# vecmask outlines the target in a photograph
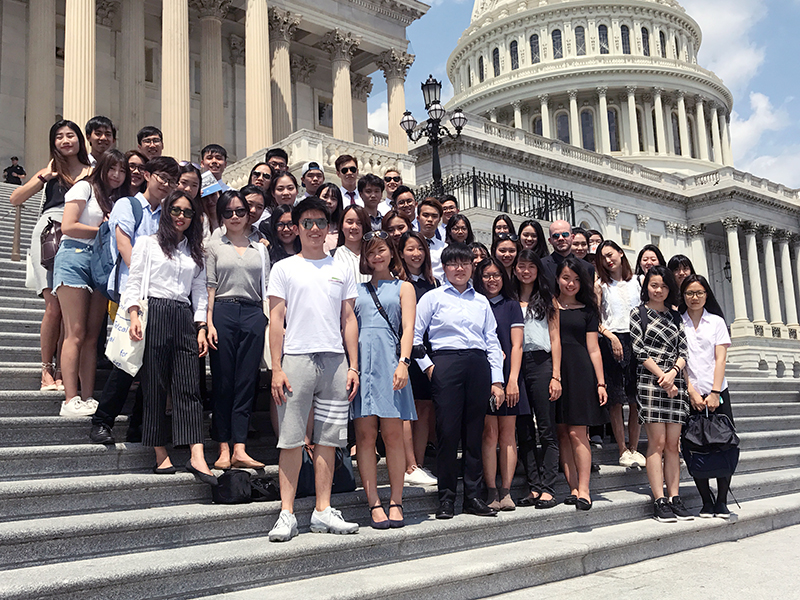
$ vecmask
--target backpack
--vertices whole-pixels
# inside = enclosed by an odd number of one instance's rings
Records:
[[[119,289],[121,254],[117,252],[116,257],[114,255],[111,237],[114,233],[110,228],[107,220],[100,225],[92,246],[92,255],[90,264],[92,279],[106,297],[113,302],[119,302],[120,298]],[[143,210],[140,202],[134,197],[128,197],[135,220],[134,232],[138,229],[143,218]],[[116,274],[114,287],[112,291],[106,289],[111,272],[116,268]]]

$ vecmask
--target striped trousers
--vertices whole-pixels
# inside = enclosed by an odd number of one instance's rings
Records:
[[[175,447],[203,442],[203,411],[197,367],[199,352],[192,308],[189,304],[169,299],[149,298],[142,380],[144,401],[144,414],[142,432],[142,445],[147,446],[166,446],[171,440]],[[172,398],[172,420],[166,415],[166,403],[169,392]]]

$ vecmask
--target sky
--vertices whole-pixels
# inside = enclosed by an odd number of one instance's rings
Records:
[[[800,101],[795,97],[800,91],[800,45],[797,33],[800,28],[800,0],[680,0],[685,9],[700,25],[703,37],[698,59],[700,65],[715,72],[735,96],[731,122],[731,135],[735,167],[793,188],[800,188]],[[420,85],[431,74],[443,83],[442,100],[447,101],[453,94],[452,85],[446,75],[446,62],[461,34],[469,24],[473,3],[469,0],[432,0],[429,12],[408,28],[409,52],[417,56],[408,74],[405,87],[407,107],[420,122],[425,114]],[[385,79],[378,73],[373,76],[374,88],[369,100],[369,122],[372,129],[387,132],[387,100]]]

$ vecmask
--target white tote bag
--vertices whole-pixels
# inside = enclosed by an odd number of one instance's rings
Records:
[[[131,340],[129,332],[131,324],[129,312],[121,309],[117,310],[111,333],[106,346],[106,357],[117,367],[134,377],[142,367],[145,348],[147,318],[148,314],[148,302],[147,297],[148,293],[151,261],[149,253],[143,279],[141,298],[139,302],[139,317],[142,328],[142,340],[138,341]]]
[[[269,302],[267,294],[267,287],[269,258],[266,249],[263,244],[259,242],[257,246],[262,262],[262,275],[261,279],[262,293],[262,309],[267,318],[267,322],[265,334],[265,339],[260,368],[263,370],[271,370],[271,357],[269,341]]]

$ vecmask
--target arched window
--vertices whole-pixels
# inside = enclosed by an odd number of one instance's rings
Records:
[[[510,50],[511,70],[515,70],[519,68],[519,62],[518,45],[517,41],[512,41],[510,45]]]
[[[563,58],[563,54],[562,35],[560,29],[556,29],[552,31],[553,58],[555,59],[559,59]]]
[[[565,143],[570,144],[569,116],[565,111],[556,115],[556,127],[557,139]]]
[[[492,55],[492,60],[494,77],[498,77],[500,74],[500,54],[498,48],[494,48]]]
[[[645,125],[641,109],[636,108],[636,113],[637,120],[636,127],[637,125],[638,142],[638,147],[640,152],[645,152],[646,150],[644,137],[645,131]]]
[[[480,56],[478,60],[478,70],[479,82],[483,82],[485,78],[485,74],[484,61],[483,56]]]
[[[680,136],[680,132],[679,121],[677,113],[673,112],[671,118],[672,124],[672,128],[674,144],[674,153],[677,157],[682,155],[682,150]]]
[[[642,27],[641,31],[642,39],[642,47],[644,56],[650,56],[650,45],[649,32],[646,27]]]
[[[609,50],[608,27],[605,25],[600,25],[598,28],[599,45],[600,49],[600,54],[609,54]]]
[[[539,63],[541,59],[540,54],[539,36],[536,34],[531,35],[529,40],[530,44],[531,64]]]
[[[621,38],[622,48],[623,54],[631,54],[630,34],[630,30],[628,26],[622,25],[620,30],[621,34]]]
[[[586,55],[586,49],[585,30],[583,26],[579,26],[575,28],[576,52],[577,56],[582,56]]]
[[[695,136],[695,129],[693,120],[690,118],[688,118],[688,132],[690,148],[690,152],[691,158],[697,158],[698,156],[696,151]]]
[[[615,108],[609,108],[607,112],[609,127],[608,136],[609,134],[610,150],[613,152],[620,152],[620,135],[618,114]]]
[[[542,118],[538,116],[533,119],[533,124],[532,129],[534,134],[542,136],[543,134]]]
[[[665,33],[661,30],[659,33],[660,52],[662,58],[667,58],[667,51],[666,47],[667,45]]]
[[[583,148],[587,150],[594,151],[596,150],[595,138],[594,115],[592,111],[588,109],[584,109],[580,115],[582,140]]]

